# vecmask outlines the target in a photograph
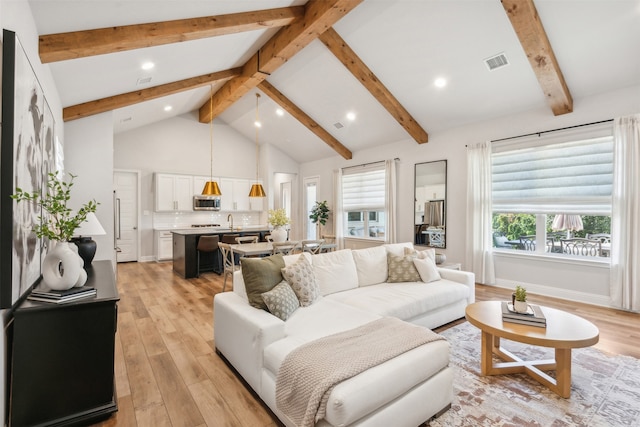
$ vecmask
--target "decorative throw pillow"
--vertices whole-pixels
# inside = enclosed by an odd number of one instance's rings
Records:
[[[283,280],[271,290],[262,294],[262,297],[267,307],[269,312],[284,321],[286,321],[289,317],[300,305],[297,297],[293,290],[287,282]]]
[[[304,307],[311,305],[318,297],[320,293],[317,281],[312,266],[305,256],[300,256],[295,263],[284,268],[282,268],[282,275],[289,284],[297,296],[301,306]]]
[[[405,248],[404,253],[404,255],[411,255],[415,254],[417,258],[421,259],[428,258],[435,262],[436,260],[436,256],[435,249],[432,248],[424,250],[418,251],[413,249],[407,248]]]
[[[267,307],[262,297],[262,294],[271,290],[283,280],[281,270],[284,266],[284,261],[281,253],[263,258],[241,258],[241,269],[249,302],[251,306],[267,311]]]
[[[413,261],[422,281],[426,283],[442,279],[433,260],[426,258],[422,259],[416,257]]]
[[[421,281],[420,276],[413,262],[415,255],[407,255],[401,256],[390,254],[387,255],[388,263],[388,278],[387,282],[391,283],[404,282],[414,282]]]

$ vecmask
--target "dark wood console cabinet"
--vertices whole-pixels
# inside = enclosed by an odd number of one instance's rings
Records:
[[[114,379],[114,358],[118,295],[112,261],[94,261],[87,270],[88,278],[86,285],[97,288],[97,296],[63,304],[40,303],[26,300],[13,311],[9,426],[58,426],[87,425],[105,418],[117,410]]]

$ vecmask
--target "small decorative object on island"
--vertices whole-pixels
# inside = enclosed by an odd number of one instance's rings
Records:
[[[83,261],[78,254],[77,246],[68,244],[77,229],[85,220],[88,214],[96,211],[98,203],[94,200],[90,201],[82,206],[75,214],[66,204],[70,199],[70,192],[75,175],[69,174],[71,178],[68,183],[58,178],[55,173],[48,173],[47,192],[42,197],[38,194],[25,192],[20,188],[16,188],[16,193],[10,196],[18,202],[25,201],[31,201],[37,204],[45,212],[38,218],[40,223],[34,226],[33,230],[39,238],[44,238],[58,243],[46,255],[43,264],[43,280],[48,287],[55,290],[63,290],[82,285],[86,282],[87,275],[83,268]]]
[[[512,295],[512,300],[513,306],[515,311],[522,313],[526,313],[528,309],[526,289],[519,285],[517,285],[515,291]]]
[[[316,200],[314,207],[311,209],[309,217],[313,223],[317,225],[318,228],[317,233],[317,238],[322,238],[321,227],[325,225],[329,217],[330,211],[327,205],[327,200],[320,202]]]
[[[286,210],[282,209],[270,210],[268,212],[268,221],[275,229],[270,233],[274,242],[283,242],[287,240],[287,230],[283,227],[289,223],[289,219],[286,214]]]

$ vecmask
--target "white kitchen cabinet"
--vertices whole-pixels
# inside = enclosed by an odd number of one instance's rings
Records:
[[[159,230],[155,230],[156,242],[156,260],[159,261],[172,260],[173,256],[173,237],[171,231]]]
[[[243,211],[262,210],[261,204],[256,203],[251,205],[249,196],[252,181],[240,178],[220,178],[219,185],[220,185],[222,194],[221,199],[221,211]]]
[[[156,203],[155,210],[160,212],[163,211],[192,211],[193,201],[193,177],[189,175],[178,175],[155,173],[155,197]]]

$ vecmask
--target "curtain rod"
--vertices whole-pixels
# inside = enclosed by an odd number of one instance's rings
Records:
[[[536,136],[534,135],[540,136],[543,134],[559,131],[571,129],[586,126],[594,125],[608,122],[612,122],[614,119],[605,120],[589,123],[571,126],[555,129],[537,132],[510,137],[493,140],[490,142],[499,142],[514,139],[531,136]]]
[[[380,160],[382,161],[378,161],[360,164],[361,165],[356,165],[344,167],[342,168],[343,170],[352,168],[361,167],[372,165],[385,162],[385,160]],[[398,161],[401,159],[397,157],[392,160]]]

